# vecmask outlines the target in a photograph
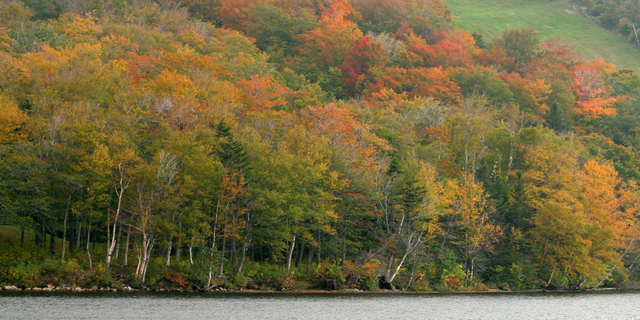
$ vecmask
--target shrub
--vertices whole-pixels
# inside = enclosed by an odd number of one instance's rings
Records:
[[[338,290],[342,288],[345,283],[346,278],[339,266],[329,265],[324,268],[320,270],[316,283],[317,283],[316,287],[319,289]]]
[[[164,265],[164,257],[157,257],[152,259],[151,259],[150,263],[147,269],[145,283],[142,284],[150,287],[155,286],[163,279]]]
[[[422,271],[422,270],[418,270],[414,272],[414,277],[412,282],[409,288],[412,290],[419,291],[429,291],[433,290],[429,281],[429,274]]]
[[[379,274],[375,271],[380,268],[380,264],[375,261],[367,263],[358,268],[357,271],[359,288],[362,290],[372,291],[378,288],[378,280]]]
[[[164,278],[165,282],[168,282],[170,287],[176,287],[176,286],[181,288],[186,286],[189,282],[183,277],[184,273],[181,272],[169,271],[167,272],[162,273],[162,277]]]
[[[256,263],[247,263],[246,268],[244,274],[248,277],[255,281],[263,288],[279,289],[283,282],[287,277],[287,273],[285,268],[280,266],[274,265],[267,265]]]
[[[242,289],[246,287],[248,282],[248,279],[242,275],[240,274],[236,274],[238,275],[234,275],[231,279],[231,285],[232,285],[234,289]]]
[[[45,258],[46,254],[44,249],[40,248],[29,248],[29,249],[21,247],[17,244],[6,240],[1,242],[0,243],[0,268],[5,267],[13,266],[17,265],[21,263],[26,263],[30,261],[41,260]]]
[[[365,290],[370,291],[374,290],[378,288],[378,278],[379,276],[376,270],[380,267],[379,261],[372,261],[357,267],[351,261],[345,261],[345,262],[341,269],[341,278],[337,279],[344,279],[343,285],[348,288]],[[329,274],[325,274],[325,276],[331,276],[330,272]]]
[[[177,265],[175,269],[179,271],[184,273],[184,277],[192,284],[195,284],[200,287],[205,286],[208,276],[210,265],[209,263],[200,261],[193,259],[195,260],[192,266],[188,260],[180,261]],[[212,272],[216,272],[213,269]]]
[[[115,282],[109,271],[105,267],[102,263],[97,263],[92,271],[89,278],[92,285],[99,287],[115,287]]]
[[[40,279],[42,263],[34,263],[34,261],[39,261],[45,258],[46,254],[45,250],[41,248],[24,248],[15,243],[5,240],[0,243],[0,283],[4,283],[11,285],[25,286],[30,287],[40,285]]]
[[[13,285],[29,287],[38,286],[42,284],[40,280],[41,270],[41,265],[33,263],[20,263],[18,265],[6,268],[4,271],[0,272],[0,276],[3,282]]]

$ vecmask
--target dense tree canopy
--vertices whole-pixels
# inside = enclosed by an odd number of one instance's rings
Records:
[[[48,1],[15,1],[0,2],[0,223],[23,229],[23,249],[4,241],[0,250],[0,282],[32,286],[45,284],[54,264],[75,270],[59,281],[83,282],[79,269],[91,273],[91,281],[114,287],[119,280],[134,286],[269,288],[394,288],[410,290],[448,290],[465,288],[585,288],[633,284],[638,280],[639,130],[640,79],[634,73],[599,60],[582,61],[570,46],[556,40],[541,43],[534,29],[509,29],[483,46],[468,32],[456,30],[450,13],[440,0],[365,1],[347,0]]]

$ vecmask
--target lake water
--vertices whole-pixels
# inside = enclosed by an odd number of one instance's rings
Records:
[[[234,319],[438,319],[640,319],[640,291],[610,291],[605,292],[553,293],[492,293],[470,294],[376,294],[372,293],[354,294],[302,294],[262,293],[257,294],[181,293],[66,293],[0,292],[0,319]]]

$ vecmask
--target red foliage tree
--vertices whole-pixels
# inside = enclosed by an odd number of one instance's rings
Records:
[[[364,36],[358,40],[355,46],[346,53],[343,63],[341,67],[344,84],[343,87],[346,95],[353,95],[357,94],[365,88],[366,84],[370,82],[372,78],[370,69],[374,67],[383,67],[386,59],[383,55],[383,49],[380,44],[370,41],[372,37]]]

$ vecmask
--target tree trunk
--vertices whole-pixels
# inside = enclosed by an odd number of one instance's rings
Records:
[[[633,28],[634,33],[636,40],[637,45],[640,46],[640,40],[638,36],[638,32],[634,24],[630,24]]]
[[[46,239],[47,233],[47,229],[44,223],[43,223],[42,227],[41,238],[41,246],[42,248],[46,248],[47,243]]]
[[[304,253],[305,245],[303,242],[300,242],[299,245],[299,250],[296,261],[295,266],[298,267],[299,267],[302,262],[303,257]]]
[[[342,243],[343,241],[342,256],[341,266],[345,266],[344,265],[346,258],[346,250],[347,252],[346,245],[346,237],[344,237]]]
[[[90,249],[90,242],[91,231],[92,215],[90,215],[89,224],[88,228],[87,229],[87,233],[86,250],[88,258],[89,266],[90,270],[92,267],[92,259]]]
[[[62,241],[61,260],[63,261],[65,260],[66,248],[67,225],[69,209],[70,209],[71,194],[69,194],[69,198],[67,202],[67,206],[65,210],[65,214],[63,224],[63,234]]]
[[[34,245],[37,247],[41,246],[42,240],[41,242],[42,236],[42,228],[35,228],[35,232]]]
[[[119,184],[115,191],[118,197],[118,202],[115,215],[113,222],[113,230],[107,252],[106,263],[106,269],[109,269],[112,257],[113,252],[115,248],[116,240],[116,229],[122,208],[122,203],[124,192],[128,187],[128,182],[124,181],[125,177],[124,168],[121,162],[118,166],[119,176],[120,174]]]
[[[77,222],[76,229],[76,241],[75,248],[76,250],[80,250],[81,246],[82,228],[80,221],[80,215],[77,215],[77,217],[76,224]]]
[[[221,254],[220,255],[220,261],[218,277],[223,277],[224,273],[224,259],[226,244],[226,237],[223,237]]]
[[[313,246],[309,248],[307,263],[306,266],[306,272],[309,273],[312,260],[313,260],[314,252]]]
[[[109,249],[111,245],[111,224],[110,220],[111,210],[108,206],[106,216],[107,221],[106,226],[107,230],[106,235],[107,235],[106,240],[106,244],[105,251],[107,255],[106,258],[108,258],[108,255]],[[94,241],[98,238],[94,234]],[[114,234],[115,232],[115,227],[114,229]]]
[[[176,246],[175,260],[178,262],[180,261],[182,248],[182,240],[180,239],[178,239],[178,244]]]
[[[24,225],[22,226],[21,227],[21,237],[20,246],[23,247],[24,247],[25,243],[25,229]]]
[[[211,244],[209,260],[209,269],[207,281],[206,288],[210,288],[212,277],[212,273],[214,264],[214,260],[215,240],[215,236]],[[193,246],[193,242],[191,242],[190,245],[190,255],[191,253],[191,249]],[[191,261],[192,263],[193,265],[193,261]]]
[[[415,242],[412,243],[411,239],[414,237],[410,236],[408,241],[407,244],[407,248],[401,260],[395,269],[395,270],[388,279],[388,281],[392,286],[393,287],[392,283],[393,281],[400,271],[406,259],[417,247],[421,242],[422,237],[421,236],[415,239]],[[391,267],[393,261],[393,257],[391,257],[389,267]]]
[[[386,268],[387,271],[385,276],[388,281],[391,277],[391,275],[393,263],[395,253],[391,253],[391,255],[388,261]],[[389,282],[391,282],[390,280]]]
[[[178,239],[178,242],[176,248],[175,260],[178,262],[180,261],[182,248],[182,237],[181,235]],[[181,234],[182,230],[182,222],[180,222],[179,225],[179,234]]]
[[[319,267],[321,264],[321,241],[320,237],[318,237],[317,254],[317,260]]]
[[[51,226],[50,229],[50,236],[49,249],[51,257],[51,259],[56,259],[55,248],[55,237],[56,239],[55,231],[55,227]]]
[[[69,221],[69,225],[68,246],[69,254],[72,254],[74,251],[75,250],[74,241],[77,237],[76,236],[77,229],[73,228],[71,221]]]
[[[293,238],[290,247],[288,251],[287,258],[287,273],[289,273],[290,272],[291,264],[292,257],[296,242],[296,235],[293,235]]]
[[[173,241],[173,236],[170,236],[168,248],[167,249],[165,266],[170,267],[171,261],[171,256]]]
[[[414,278],[415,272],[416,263],[415,260],[412,266],[412,270],[411,273],[410,278],[407,284],[403,289],[402,287],[402,291],[406,291],[411,285]]]
[[[117,242],[116,246],[115,253],[114,261],[117,263],[119,256],[120,249],[122,240],[122,229],[123,225],[121,221],[119,225],[119,226]]]
[[[153,245],[152,243],[151,245],[148,252],[146,252],[146,258],[143,265],[142,274],[142,283],[144,284],[146,281],[146,272],[147,272],[151,256],[151,254],[150,250],[152,249]]]
[[[137,278],[140,273],[141,265],[142,267],[142,254],[140,249],[137,244],[136,242],[134,245],[136,250],[135,251],[137,259],[137,265],[135,274]]]
[[[241,274],[246,260],[247,252],[250,246],[251,242],[251,234],[252,218],[253,216],[251,212],[248,212],[246,216],[246,222],[244,231],[244,235],[242,244],[240,261],[236,269],[236,274],[239,275]]]
[[[236,247],[236,238],[234,237],[233,236],[230,250],[231,264],[234,268],[236,268],[238,263]]]
[[[128,258],[130,242],[131,227],[129,225],[128,229],[126,239],[124,256],[124,260],[123,265],[126,267],[128,264]]]
[[[245,239],[243,242],[242,248],[241,251],[241,255],[239,263],[237,268],[236,269],[236,274],[241,274],[246,259],[246,255],[250,242],[249,240]]]
[[[551,274],[549,279],[546,284],[546,287],[550,287],[549,286],[553,279],[555,272],[555,270],[553,270]]]
[[[151,251],[154,245],[155,239],[153,235],[146,233],[142,233],[143,239],[142,257],[141,264],[138,276],[139,278],[141,275],[141,282],[144,284],[146,280],[146,274],[150,260],[151,256]]]

